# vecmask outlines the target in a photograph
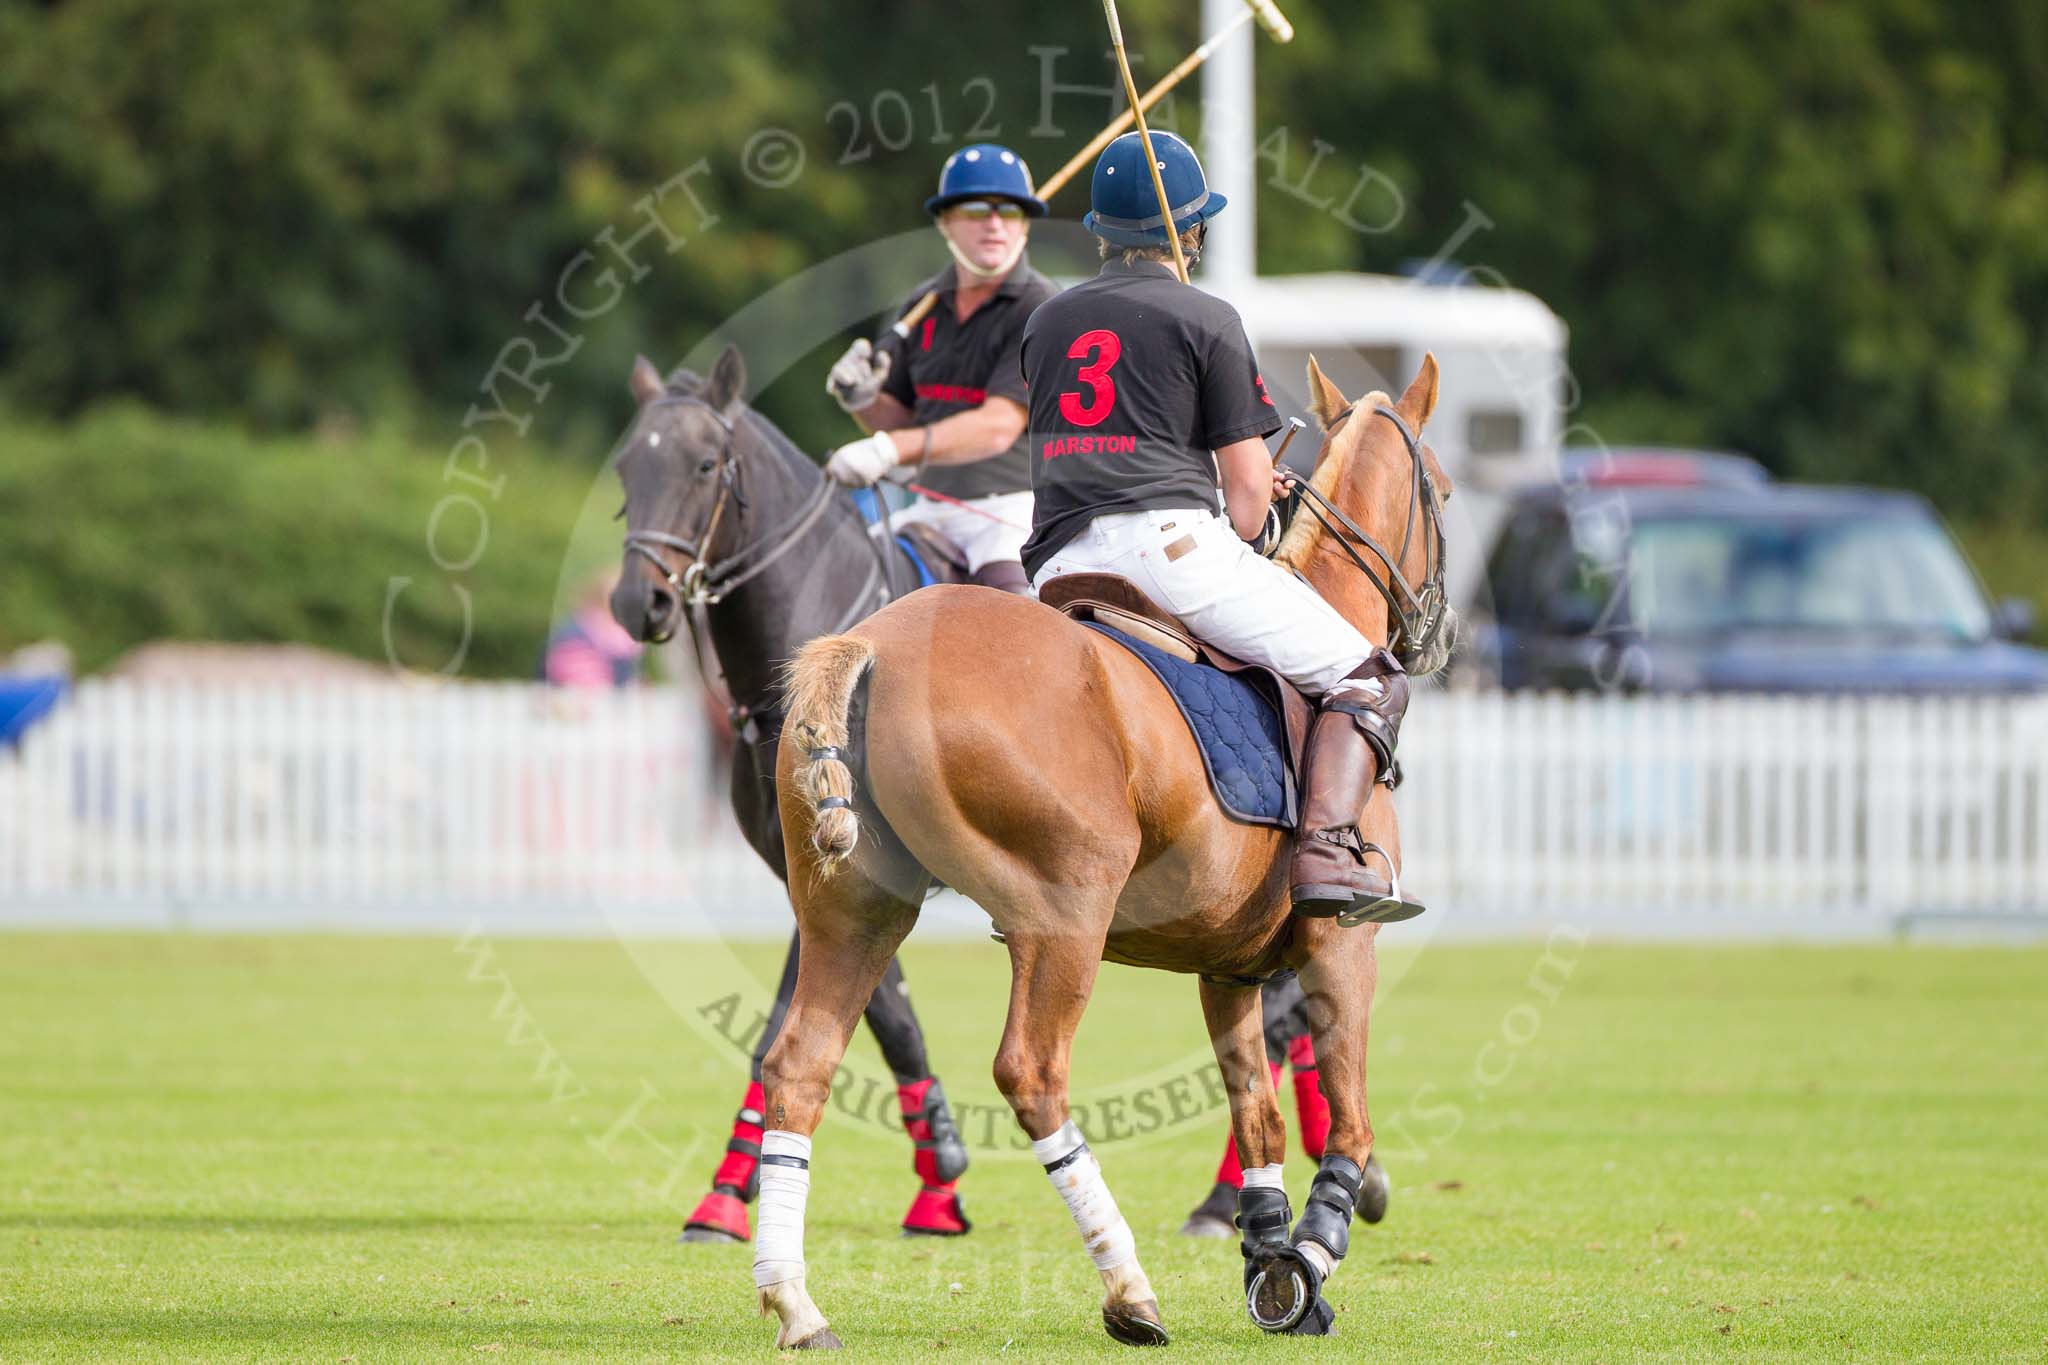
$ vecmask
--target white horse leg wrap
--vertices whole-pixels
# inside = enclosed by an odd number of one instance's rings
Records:
[[[1243,1188],[1270,1188],[1284,1191],[1283,1167],[1282,1163],[1273,1163],[1263,1167],[1247,1168],[1243,1171]]]
[[[1052,1136],[1032,1142],[1033,1152],[1066,1203],[1096,1268],[1105,1271],[1135,1259],[1135,1239],[1106,1185],[1100,1167],[1071,1117]]]
[[[757,1289],[804,1277],[803,1231],[810,1176],[811,1139],[791,1132],[770,1129],[762,1136],[757,1228],[753,1272]]]

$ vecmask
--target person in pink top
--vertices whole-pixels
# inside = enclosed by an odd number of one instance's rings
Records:
[[[550,685],[582,689],[618,688],[630,685],[637,679],[643,648],[611,616],[608,600],[615,579],[609,572],[590,579],[570,616],[551,631],[543,654],[542,677]]]

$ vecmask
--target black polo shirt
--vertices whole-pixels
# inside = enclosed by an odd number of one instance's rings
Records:
[[[918,287],[897,311],[898,317],[929,291],[940,294],[936,305],[904,342],[890,330],[883,345],[892,355],[892,367],[882,390],[910,409],[914,424],[923,426],[980,406],[990,397],[1003,397],[1026,407],[1028,398],[1018,358],[1025,323],[1034,310],[1058,291],[1022,256],[994,292],[963,324],[955,312],[957,273],[951,265]],[[963,500],[1031,489],[1030,457],[1022,437],[1006,452],[972,463],[926,467],[918,481],[937,492]]]
[[[1098,276],[1059,295],[1034,311],[1025,330],[1021,359],[1030,390],[1029,444],[1035,497],[1034,530],[1022,553],[1027,572],[1034,574],[1093,519],[1104,514],[1170,507],[1218,508],[1219,482],[1212,451],[1245,438],[1270,436],[1283,425],[1265,387],[1239,315],[1229,303],[1182,283],[1164,262],[1106,262]]]

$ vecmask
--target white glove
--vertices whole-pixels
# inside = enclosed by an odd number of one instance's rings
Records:
[[[876,351],[869,340],[863,337],[852,343],[830,370],[826,387],[828,393],[841,408],[850,414],[864,410],[876,400],[891,369],[891,352]]]
[[[826,466],[826,474],[833,481],[850,488],[870,487],[898,465],[900,458],[895,445],[887,432],[878,432],[861,440],[844,445],[833,451]]]

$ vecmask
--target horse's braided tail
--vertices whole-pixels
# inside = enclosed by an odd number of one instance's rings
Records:
[[[813,817],[810,840],[818,856],[817,876],[826,878],[850,857],[859,837],[859,819],[852,804],[853,774],[845,752],[850,739],[848,715],[856,688],[877,654],[873,643],[855,636],[843,635],[818,638],[803,647],[789,666],[785,683],[789,732],[804,757],[793,770],[799,796],[812,805]]]

